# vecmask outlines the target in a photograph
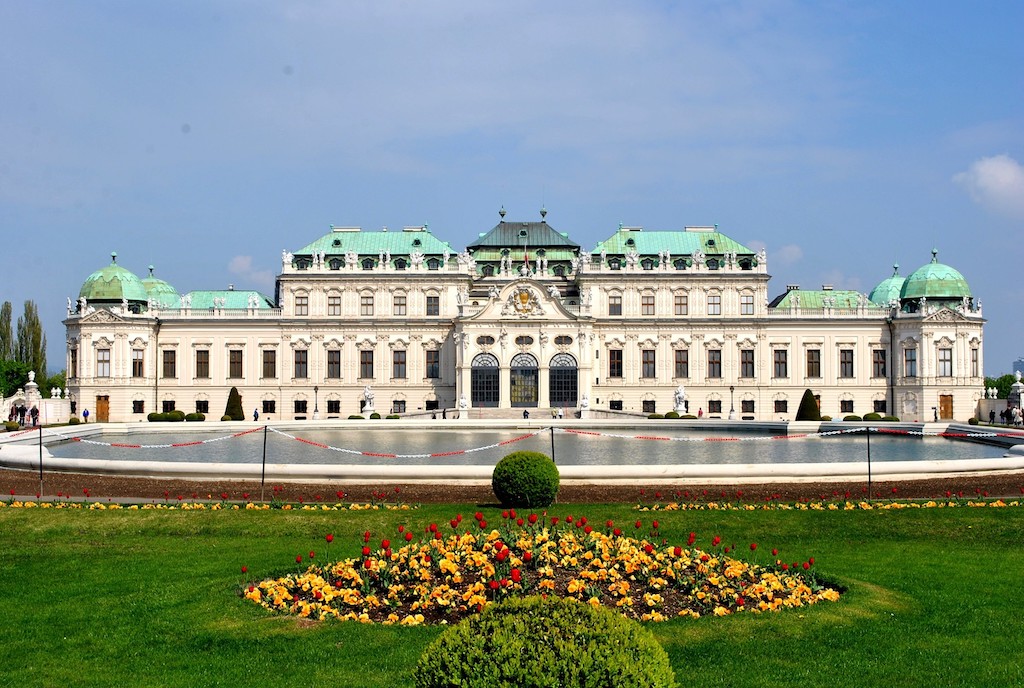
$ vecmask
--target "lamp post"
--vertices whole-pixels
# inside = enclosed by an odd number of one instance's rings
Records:
[[[734,392],[735,388],[732,384],[729,388],[730,394],[730,409],[728,417],[729,420],[735,420],[734,396]]]
[[[318,386],[314,385],[314,403],[313,420],[319,420],[318,395]]]

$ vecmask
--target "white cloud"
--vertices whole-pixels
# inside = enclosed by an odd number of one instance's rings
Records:
[[[228,268],[229,272],[242,278],[249,285],[258,290],[268,291],[273,288],[274,280],[274,274],[269,270],[259,270],[253,267],[253,257],[246,255],[239,255],[234,257],[229,261]]]
[[[975,202],[992,212],[1013,217],[1024,217],[1024,167],[1006,153],[994,156],[982,158],[971,164],[967,171],[954,175],[953,181],[963,187]]]

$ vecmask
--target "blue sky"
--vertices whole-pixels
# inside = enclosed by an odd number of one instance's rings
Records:
[[[0,229],[4,234],[0,300],[12,300],[16,319],[27,297],[38,303],[49,342],[50,369],[62,368],[65,302],[117,250],[119,263],[144,277],[148,265],[178,289],[256,288],[271,294],[282,249],[296,250],[337,224],[375,229],[428,223],[434,234],[460,248],[495,224],[502,204],[514,220],[534,220],[543,204],[550,224],[590,248],[622,223],[660,230],[712,224],[748,246],[767,249],[773,296],[790,284],[869,290],[898,264],[904,276],[929,261],[931,248],[965,275],[986,316],[985,372],[1003,374],[1024,351],[1022,309],[1024,231],[1024,2],[605,2],[272,2],[216,0],[165,2],[87,2],[0,3]]]

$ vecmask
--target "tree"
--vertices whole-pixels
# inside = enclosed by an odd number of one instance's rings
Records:
[[[1012,374],[1006,374],[996,378],[985,377],[985,389],[993,387],[997,388],[997,397],[1001,399],[1008,398],[1012,385],[1016,382],[1016,376]]]
[[[10,360],[0,360],[0,397],[12,397],[19,388],[23,388],[28,379],[28,375],[29,369],[28,365],[18,361]]]
[[[50,392],[53,388],[58,388],[62,390],[66,387],[66,371],[63,370],[49,377],[45,381],[45,386],[40,382],[40,391],[44,396],[48,396]]]
[[[0,361],[14,360],[14,342],[12,330],[12,305],[9,301],[5,301],[0,308]]]
[[[31,370],[35,371],[37,377],[41,380],[46,380],[46,339],[35,303],[29,299],[24,306],[24,315],[18,319],[15,359],[28,365]]]
[[[224,415],[235,421],[240,421],[245,419],[241,397],[236,387],[232,387],[230,391]]]
[[[821,419],[819,407],[811,389],[806,389],[801,400],[800,405],[795,418],[796,421],[820,421]]]

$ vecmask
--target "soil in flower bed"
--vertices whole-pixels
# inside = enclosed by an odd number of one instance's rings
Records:
[[[559,491],[557,503],[662,503],[674,501],[702,502],[721,501],[759,503],[769,500],[780,501],[865,499],[868,495],[866,481],[846,482],[699,485],[682,486],[639,482],[633,485],[563,484]],[[224,494],[231,501],[259,500],[261,484],[250,481],[212,480],[170,480],[84,474],[43,472],[43,496],[102,501],[113,500],[168,501],[220,500]],[[313,503],[358,502],[449,503],[494,504],[495,498],[489,485],[396,483],[342,485],[325,483],[267,483],[264,489],[265,500]],[[1024,496],[1024,472],[982,475],[975,474],[944,478],[872,482],[872,496],[877,499],[942,498],[949,494],[966,498],[1019,498]],[[0,469],[0,495],[34,496],[40,492],[39,474],[34,472]]]

